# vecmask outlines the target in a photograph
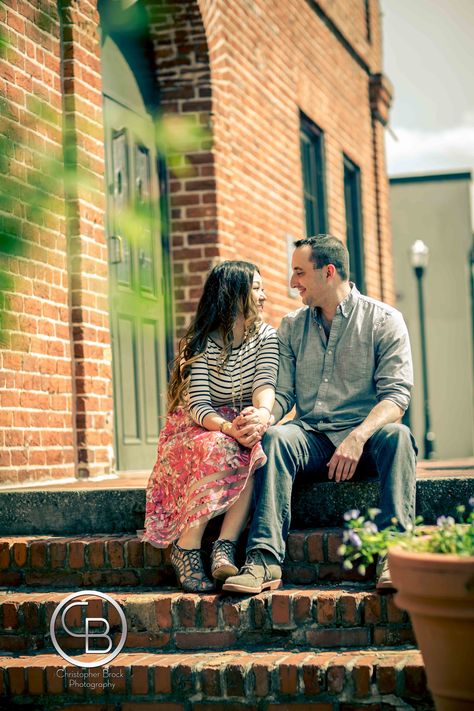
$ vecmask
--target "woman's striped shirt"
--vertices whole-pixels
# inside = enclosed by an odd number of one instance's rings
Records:
[[[219,368],[223,348],[209,337],[205,352],[191,366],[191,377],[189,391],[189,403],[191,416],[200,426],[208,414],[214,413],[216,408],[225,405],[233,406],[237,410],[252,404],[252,393],[258,388],[264,385],[276,386],[279,356],[276,330],[268,324],[261,324],[259,330],[241,345],[232,349],[232,353],[224,367]]]

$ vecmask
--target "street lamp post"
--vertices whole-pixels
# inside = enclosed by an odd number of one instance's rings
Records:
[[[431,428],[429,400],[428,372],[427,367],[427,355],[425,329],[425,313],[424,300],[423,277],[428,263],[429,253],[429,248],[424,244],[422,240],[416,240],[411,248],[411,262],[417,281],[418,302],[420,331],[421,359],[424,402],[424,455],[425,459],[430,459],[434,457],[435,453],[435,435]]]

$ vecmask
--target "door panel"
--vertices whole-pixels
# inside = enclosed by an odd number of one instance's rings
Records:
[[[159,212],[159,188],[153,124],[149,116],[140,114],[105,95],[104,108],[106,132],[106,158],[108,193],[107,222],[109,245],[109,270],[113,366],[114,382],[117,468],[121,470],[151,469],[155,461],[160,419],[165,413],[166,369],[165,338],[165,310],[162,273],[162,257]],[[122,216],[133,207],[144,219],[138,235],[131,231],[130,213],[125,221]]]

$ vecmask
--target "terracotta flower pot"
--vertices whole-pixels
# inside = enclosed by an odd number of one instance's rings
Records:
[[[389,549],[389,564],[393,582],[398,591],[395,600],[397,606],[409,612],[419,647],[425,663],[428,685],[433,696],[437,711],[473,711],[474,707],[474,557],[413,552],[395,546]]]

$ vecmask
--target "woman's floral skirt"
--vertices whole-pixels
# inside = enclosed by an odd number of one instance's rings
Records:
[[[266,457],[259,442],[250,450],[243,447],[231,437],[218,431],[209,431],[195,423],[183,408],[179,408],[168,416],[159,438],[156,462],[147,486],[146,501],[145,530],[137,532],[140,538],[160,548],[165,548],[179,537],[186,528],[223,513],[235,503],[254,470],[265,463]],[[230,407],[225,406],[217,410],[222,417],[231,420],[238,414]]]

